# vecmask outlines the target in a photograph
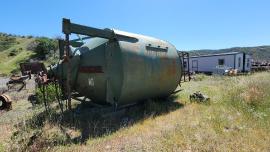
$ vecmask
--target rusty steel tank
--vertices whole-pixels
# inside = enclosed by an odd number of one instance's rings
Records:
[[[182,67],[182,62],[178,55],[177,50],[173,45],[168,42],[158,39],[142,35],[125,32],[117,30],[107,29],[104,30],[91,28],[76,24],[73,24],[68,21],[68,25],[66,25],[69,31],[65,33],[72,33],[83,34],[94,37],[90,38],[88,42],[77,48],[70,47],[71,83],[72,90],[98,103],[106,103],[122,105],[132,104],[136,102],[151,98],[166,97],[175,91],[181,79]],[[67,74],[67,64],[64,62],[58,62],[60,63],[52,67],[51,71],[59,78],[65,79]],[[101,33],[100,35],[96,33]]]

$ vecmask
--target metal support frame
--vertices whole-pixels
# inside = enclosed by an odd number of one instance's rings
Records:
[[[88,39],[92,37],[98,37],[107,39],[112,40],[120,38],[121,39],[127,39],[130,41],[138,41],[138,39],[128,36],[115,33],[114,30],[108,29],[100,29],[86,26],[78,24],[73,23],[68,19],[63,18],[62,28],[62,32],[65,34],[76,34],[83,35],[87,36],[87,37],[76,39],[69,41],[70,45],[77,47],[82,45],[84,43],[80,42],[85,39]]]
[[[63,44],[63,40],[59,40],[60,53],[60,57],[61,59],[64,51],[64,60],[66,60],[67,64],[67,74],[66,85],[67,97],[68,95],[67,101],[68,109],[71,109],[71,72],[70,53],[70,45],[80,46],[84,43],[80,42],[76,42],[79,40],[83,40],[81,39],[70,40],[70,34],[75,33],[73,34],[78,34],[90,36],[91,37],[86,37],[86,39],[92,37],[99,37],[109,39],[115,39],[116,37],[116,35],[113,30],[107,29],[100,29],[89,27],[82,25],[71,23],[72,22],[68,19],[63,18],[62,28],[62,32],[65,34],[64,47]]]
[[[64,17],[63,22],[63,27],[62,27],[64,35],[65,34],[72,34],[70,33],[85,35],[93,37],[99,37],[108,39],[112,39],[115,38],[115,34],[113,30],[108,29],[102,30],[104,29],[99,29],[86,26],[73,23],[71,23],[69,19],[65,19]]]
[[[190,58],[189,53],[186,52],[187,64],[187,71],[186,71],[188,75],[188,79],[190,82],[191,78],[190,72],[189,68],[190,70],[189,60]]]
[[[178,51],[179,58],[181,58],[183,67],[182,73],[184,81],[183,79],[184,83],[186,80],[186,74],[188,77],[188,81],[192,80],[191,79],[190,71],[189,58],[190,57],[188,52],[182,51]],[[184,65],[185,61],[186,58],[186,62],[187,70]]]
[[[66,95],[68,96],[67,101],[68,109],[71,109],[71,93],[72,89],[71,82],[71,71],[70,50],[70,46],[79,47],[83,44],[82,40],[91,38],[92,37],[98,37],[102,38],[109,39],[109,41],[112,41],[116,39],[120,39],[125,40],[131,42],[137,42],[138,40],[137,38],[119,34],[116,34],[113,30],[109,29],[99,29],[86,26],[73,23],[68,19],[63,18],[62,27],[62,31],[65,35],[65,40],[59,40],[60,59],[63,59],[64,62],[65,60],[68,65],[67,66],[66,87]],[[84,35],[88,37],[71,40],[70,39],[70,34],[75,34]],[[114,109],[118,109],[117,105],[115,105]]]
[[[70,57],[69,42],[69,34],[71,33],[65,33],[65,57],[67,61],[67,73],[66,86],[68,98],[67,101],[68,99],[68,109],[71,110],[71,82],[70,84],[71,76],[71,68]]]

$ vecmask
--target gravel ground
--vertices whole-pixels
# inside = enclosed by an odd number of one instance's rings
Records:
[[[11,98],[12,102],[12,110],[8,111],[1,111],[0,116],[0,125],[3,124],[8,124],[13,123],[25,117],[27,113],[29,113],[32,109],[32,105],[28,100],[29,95],[33,94],[35,89],[35,83],[33,79],[24,81],[26,82],[26,87],[20,90],[19,90],[22,86],[21,84],[15,85],[9,90],[7,90],[7,88],[6,84],[9,80],[9,78],[5,77],[0,77],[0,93],[3,93],[7,95]]]
[[[20,89],[22,86],[22,84],[12,85],[10,89],[7,88],[6,84],[9,80],[9,78],[5,77],[0,77],[0,93],[4,93],[8,95],[12,98],[12,101],[18,101],[27,99],[30,94],[34,93],[35,85],[34,79],[26,80],[25,79],[26,85],[26,87],[25,87],[20,90]]]
[[[4,77],[0,77],[0,94],[4,92],[6,89],[7,91],[6,83],[8,82],[9,78]]]

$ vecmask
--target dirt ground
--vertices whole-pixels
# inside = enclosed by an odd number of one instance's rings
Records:
[[[12,102],[12,110],[11,110],[7,112],[3,110],[1,111],[0,109],[0,134],[1,132],[0,141],[0,150],[1,152],[1,147],[3,148],[8,146],[8,141],[11,136],[14,129],[14,125],[26,117],[32,110],[32,104],[27,100],[29,95],[33,94],[35,87],[35,85],[34,80],[26,80],[26,87],[21,89],[22,85],[20,84],[12,86],[10,90],[9,91],[6,85],[6,84],[9,80],[9,78],[5,77],[0,77],[0,93],[3,93],[7,95],[11,98]]]

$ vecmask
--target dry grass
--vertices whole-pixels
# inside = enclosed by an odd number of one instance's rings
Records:
[[[35,116],[29,119],[36,125],[22,125],[18,128],[16,139],[9,142],[14,147],[18,146],[19,150],[37,151],[41,150],[54,151],[270,151],[270,88],[270,73],[257,73],[249,76],[228,77],[202,76],[203,80],[189,82],[182,84],[183,91],[177,94],[176,98],[171,98],[171,102],[149,101],[142,105],[130,109],[122,116],[115,120],[97,117],[95,114],[89,112],[89,109],[81,107],[80,111],[75,117],[75,121],[69,120],[59,121],[58,111],[55,111],[48,119],[37,112]],[[199,91],[208,95],[211,99],[210,104],[189,103],[189,94]],[[84,142],[81,142],[84,136]],[[42,122],[41,124],[34,122]]]

